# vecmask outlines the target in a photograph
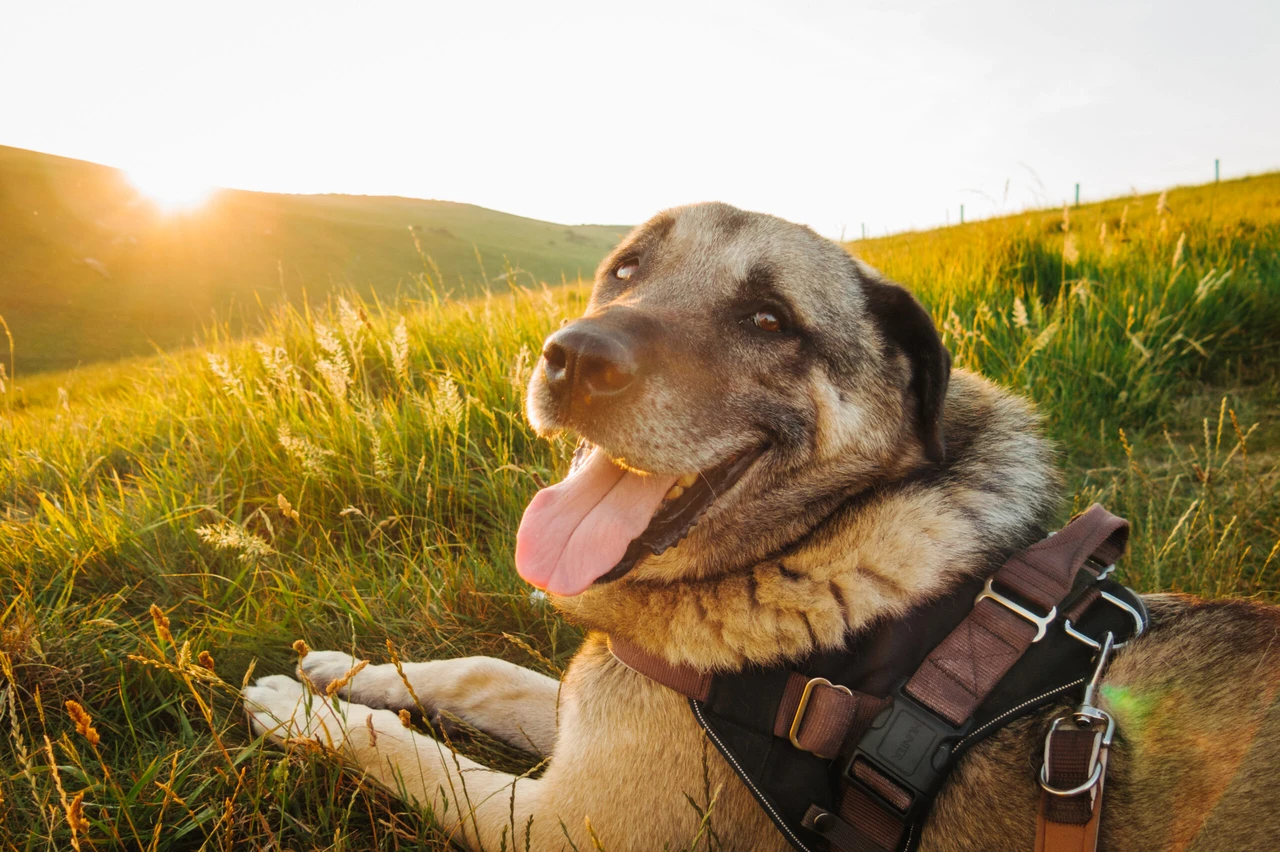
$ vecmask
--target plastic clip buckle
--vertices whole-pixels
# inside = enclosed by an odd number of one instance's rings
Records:
[[[901,684],[892,694],[892,703],[875,718],[871,727],[862,737],[843,771],[843,778],[850,784],[863,790],[899,813],[910,814],[923,802],[930,800],[946,775],[954,744],[972,729],[972,719],[957,728],[908,696]],[[858,762],[865,763],[911,794],[911,803],[906,809],[888,799],[856,774],[855,767]]]

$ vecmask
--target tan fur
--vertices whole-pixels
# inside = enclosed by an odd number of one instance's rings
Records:
[[[329,705],[284,675],[263,678],[244,692],[255,728],[279,738],[315,738],[339,750],[355,766],[431,811],[444,829],[470,849],[524,848],[527,829],[531,849],[649,850],[684,847],[698,831],[725,850],[782,850],[789,847],[723,758],[708,743],[683,698],[625,667],[606,650],[605,634],[625,637],[672,662],[728,672],[750,663],[781,664],[839,646],[873,619],[892,616],[994,567],[993,560],[1038,538],[1058,488],[1051,455],[1028,405],[975,375],[955,370],[942,412],[947,462],[935,471],[924,464],[908,382],[912,364],[889,349],[861,291],[879,276],[803,228],[719,205],[671,211],[633,234],[601,267],[588,318],[623,308],[705,336],[711,304],[722,310],[739,280],[763,258],[807,322],[836,338],[811,344],[831,351],[798,369],[801,347],[759,349],[731,340],[721,362],[671,362],[635,401],[587,422],[560,424],[531,388],[531,419],[546,432],[570,426],[615,456],[654,471],[698,470],[760,438],[752,410],[785,411],[803,425],[791,446],[780,437],[760,464],[717,501],[681,545],[644,561],[625,578],[555,602],[566,615],[593,630],[561,683],[495,659],[472,658],[405,665],[408,687],[391,665],[365,667]],[[1271,802],[1280,776],[1278,610],[1253,604],[1155,596],[1149,634],[1116,653],[1101,695],[1120,726],[1107,785],[1103,849],[1269,849],[1280,830]],[[1050,708],[1005,728],[966,754],[940,794],[920,843],[924,850],[1031,849],[1034,836],[1040,751],[1048,721],[1063,708]],[[429,713],[456,718],[550,760],[540,778],[518,778],[483,767],[402,726],[395,711],[419,703]],[[321,690],[356,665],[347,654],[315,651],[300,661],[299,676]],[[644,286],[621,290],[607,279],[617,260],[637,253],[648,265]],[[714,371],[717,383],[698,383],[693,368]],[[725,395],[749,397],[753,406],[736,407]]]

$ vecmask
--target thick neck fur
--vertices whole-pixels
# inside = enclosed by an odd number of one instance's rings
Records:
[[[945,407],[946,463],[924,475],[881,484],[854,497],[787,552],[742,571],[708,579],[658,584],[624,579],[555,603],[571,618],[587,626],[628,639],[671,662],[720,671],[736,670],[749,663],[772,665],[843,646],[849,635],[881,617],[892,617],[990,568],[1008,553],[1037,539],[1057,502],[1058,482],[1051,451],[1028,404],[970,373],[955,371]]]

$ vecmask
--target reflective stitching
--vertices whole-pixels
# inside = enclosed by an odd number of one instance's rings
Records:
[[[764,806],[777,826],[786,834],[792,844],[804,852],[812,852],[794,833],[749,776],[742,768],[731,751],[727,749],[715,731],[710,727],[702,713],[700,705],[697,701],[690,699],[690,703],[697,718],[704,731],[712,738],[721,754],[728,760],[740,778],[750,789],[753,795],[760,804]]]
[[[953,751],[957,751],[972,739],[976,737],[1008,717],[1019,712],[1025,708],[1057,694],[1082,685],[1086,682],[1087,678],[1082,678],[1055,688],[1031,699],[1025,701],[999,715],[973,731],[958,743]]]

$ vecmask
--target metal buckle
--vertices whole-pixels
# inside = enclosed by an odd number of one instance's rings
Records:
[[[1048,782],[1048,768],[1050,760],[1052,735],[1068,717],[1062,716],[1054,720],[1045,740],[1044,761],[1039,774],[1039,784],[1045,792],[1058,797],[1070,797],[1092,790],[1102,779],[1101,755],[1112,743],[1116,727],[1114,718],[1110,714],[1093,704],[1096,691],[1112,651],[1118,646],[1114,644],[1114,633],[1108,632],[1099,647],[1100,651],[1093,675],[1086,686],[1081,703],[1071,715],[1072,721],[1080,728],[1092,727],[1096,724],[1105,724],[1103,731],[1096,737],[1090,760],[1090,777],[1076,788],[1064,789],[1055,787]]]
[[[1105,741],[1109,745],[1109,737],[1114,728],[1114,722],[1110,721],[1107,735],[1095,737],[1094,746],[1090,759],[1091,773],[1087,780],[1074,788],[1066,789],[1056,787],[1050,784],[1047,776],[1051,750],[1052,736],[1062,722],[1067,721],[1067,717],[1058,717],[1054,721],[1045,741],[1044,761],[1039,774],[1039,784],[1043,790],[1051,795],[1059,797],[1070,797],[1089,791],[1101,781],[1102,767],[1099,757]],[[1110,716],[1103,711],[1098,711],[1109,720]]]
[[[805,685],[794,717],[789,730],[789,739],[792,745],[799,750],[806,751],[797,739],[803,722],[813,689],[818,685],[831,687],[852,697],[852,691],[843,685],[833,684],[825,678],[816,677],[810,679]]]
[[[983,589],[975,599],[975,606],[984,599],[990,599],[1001,605],[1030,622],[1037,628],[1036,636],[1031,640],[1033,644],[1039,642],[1046,634],[1048,626],[1057,618],[1057,606],[1052,607],[1046,615],[1039,616],[993,589],[993,578],[989,577],[985,581]]]
[[[1098,567],[1099,571],[1095,578],[1095,582],[1107,579],[1116,570],[1117,564],[1113,563],[1107,565],[1103,565],[1100,560],[1089,557],[1087,561]]]
[[[1100,591],[1100,598],[1129,614],[1135,623],[1135,630],[1132,636],[1125,642],[1114,644],[1114,648],[1122,648],[1131,641],[1142,635],[1145,630],[1146,624],[1141,614],[1126,601],[1106,591]],[[1101,650],[1102,643],[1075,629],[1071,619],[1065,619],[1063,625],[1065,633],[1080,642],[1096,650]]]

